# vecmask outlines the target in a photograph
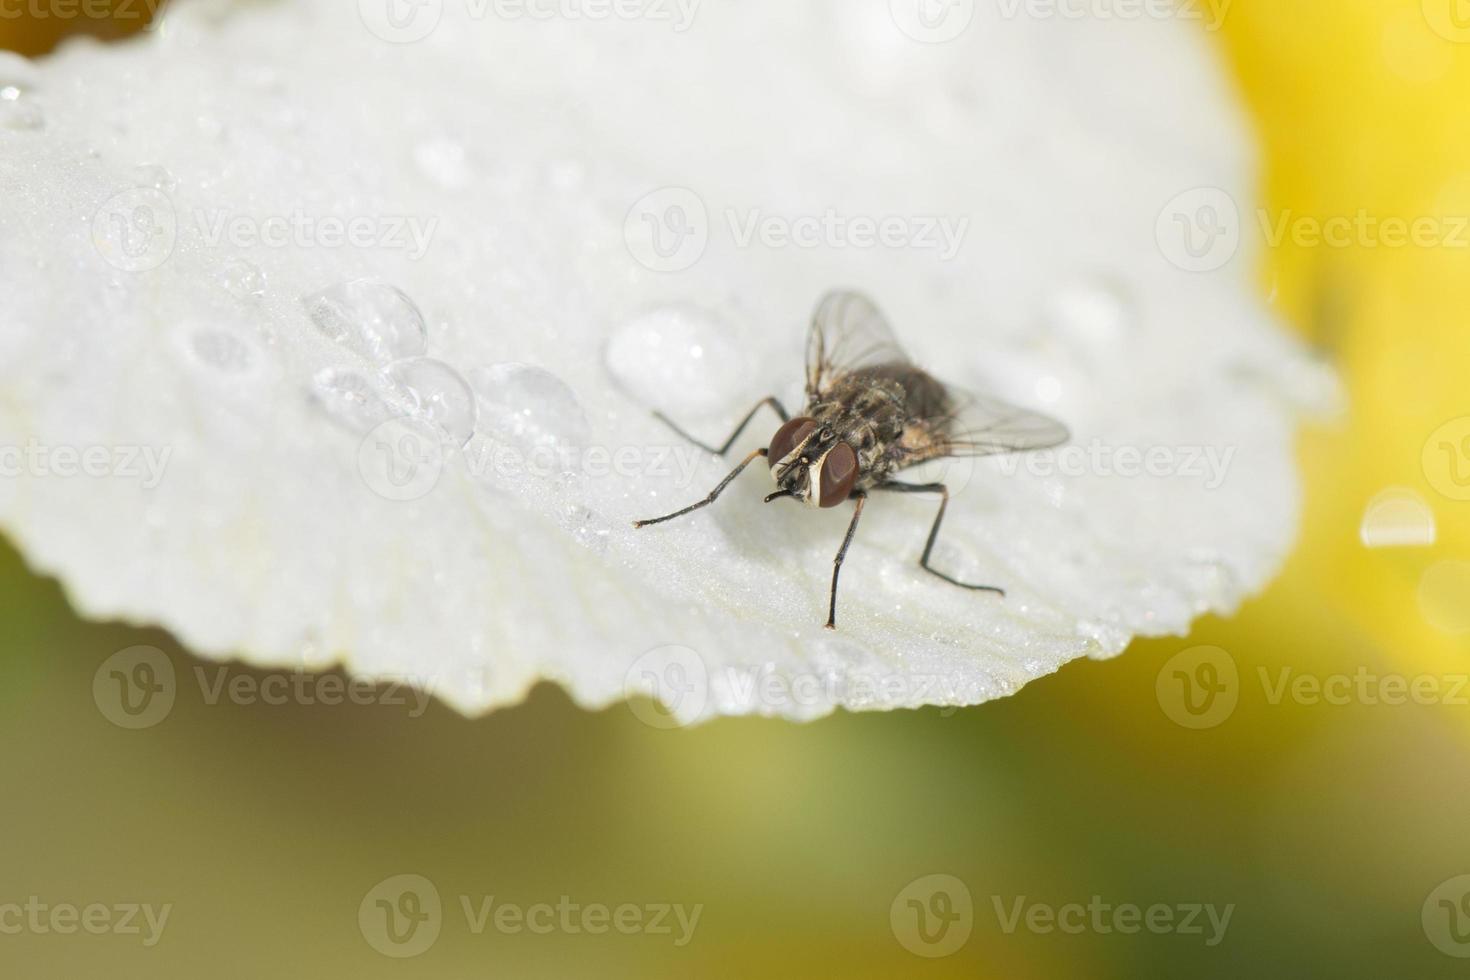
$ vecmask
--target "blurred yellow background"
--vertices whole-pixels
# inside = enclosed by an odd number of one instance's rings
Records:
[[[588,715],[545,685],[525,705],[471,722],[437,705],[415,720],[402,707],[212,706],[182,695],[164,724],[127,732],[102,717],[92,699],[92,674],[111,652],[145,642],[164,648],[181,674],[196,664],[163,633],[78,621],[55,583],[32,576],[9,545],[0,552],[0,786],[0,902],[173,903],[164,938],[149,949],[136,936],[0,933],[0,975],[23,977],[353,976],[358,977],[893,975],[1033,977],[1466,976],[1470,950],[1430,892],[1470,869],[1470,694],[1453,681],[1470,671],[1470,636],[1447,631],[1470,609],[1468,501],[1470,429],[1442,428],[1470,414],[1470,230],[1458,245],[1391,247],[1360,238],[1342,248],[1291,240],[1269,250],[1260,282],[1281,316],[1342,371],[1350,401],[1342,421],[1304,434],[1305,520],[1300,543],[1280,580],[1231,620],[1203,620],[1189,638],[1138,642],[1117,661],[1075,664],[1004,701],[965,710],[836,716],[808,726],[735,719],[675,733],[646,727],[624,706]],[[1435,218],[1443,229],[1470,212],[1470,3],[1451,0],[1234,0],[1215,39],[1264,146],[1266,218]],[[471,931],[458,905],[460,895],[514,903],[703,904],[694,940],[679,948],[671,936]],[[1209,947],[1204,935],[1003,930],[992,902],[1086,903],[1095,895],[1110,904],[1235,906],[1224,941]],[[446,905],[442,934],[423,956],[399,960],[378,954],[358,928],[358,904],[379,881],[404,872],[433,880]],[[915,879],[936,872],[963,880],[973,898],[973,932],[957,953],[933,960],[906,952],[889,920],[896,897]],[[1169,699],[1176,654],[1203,644],[1221,648],[1237,670],[1224,710],[1196,729]],[[1429,676],[1438,704],[1391,704],[1271,694],[1286,668],[1292,676]],[[1390,486],[1415,491],[1433,510],[1439,535],[1433,547],[1364,548],[1359,527],[1369,501]],[[106,21],[0,19],[0,46],[38,54],[69,29],[116,30]]]

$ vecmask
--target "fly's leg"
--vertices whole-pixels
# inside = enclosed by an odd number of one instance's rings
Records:
[[[700,448],[712,454],[723,456],[730,448],[760,409],[768,404],[781,419],[783,423],[789,420],[789,415],[775,396],[769,396],[756,404],[737,426],[723,445],[717,448],[705,444],[691,436],[662,413],[655,410],[654,416],[681,437]]]
[[[824,628],[835,631],[835,616],[838,580],[843,562],[853,538],[866,501],[866,493],[859,491],[851,494],[857,503],[843,542],[834,560],[834,567],[831,584],[829,604],[829,617]]]
[[[768,449],[762,448],[752,452],[725,477],[710,493],[705,499],[668,515],[652,519],[635,521],[633,527],[639,528],[668,521],[687,514],[713,503],[728,485],[756,458],[767,456]]]
[[[965,583],[937,570],[928,563],[949,501],[949,493],[946,486],[940,483],[916,485],[892,481],[878,485],[876,489],[888,491],[910,493],[938,493],[942,495],[941,503],[930,531],[920,561],[921,567],[932,574],[950,583],[963,588],[979,591],[986,591],[1005,596],[1005,591],[998,587]]]

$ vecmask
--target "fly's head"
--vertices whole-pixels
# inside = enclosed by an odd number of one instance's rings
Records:
[[[778,489],[766,501],[785,496],[794,497],[816,507],[833,507],[848,499],[859,477],[858,457],[853,448],[841,439],[830,425],[824,425],[809,417],[795,417],[783,424],[770,441],[767,458]]]

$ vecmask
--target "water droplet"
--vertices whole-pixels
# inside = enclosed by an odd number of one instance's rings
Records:
[[[420,356],[427,350],[427,329],[421,313],[412,300],[400,290],[385,283],[365,279],[345,282],[318,293],[303,297],[302,302],[313,322],[329,338],[345,347],[382,365],[399,359]]]
[[[410,412],[435,424],[457,445],[463,446],[474,433],[477,417],[475,398],[467,382],[448,364],[429,357],[414,357],[395,361],[384,370],[384,376],[408,398]]]
[[[1377,494],[1366,506],[1360,526],[1360,539],[1366,548],[1431,546],[1436,541],[1436,524],[1432,510],[1420,495],[1408,488],[1392,487]]]
[[[328,368],[317,372],[313,379],[312,391],[315,402],[331,416],[355,432],[364,433],[392,417],[394,413],[372,382],[361,374],[350,369]]]
[[[15,85],[7,85],[0,89],[0,128],[15,130],[35,130],[43,128],[45,124],[44,112],[35,98],[24,89]]]
[[[239,258],[231,258],[225,263],[220,275],[220,282],[232,295],[243,300],[255,300],[264,295],[266,284],[265,274],[252,262]]]
[[[133,179],[138,186],[151,188],[170,195],[176,186],[176,181],[172,174],[163,166],[156,164],[147,164],[138,166],[133,169]]]
[[[221,373],[238,375],[250,373],[255,367],[258,354],[255,348],[241,337],[225,330],[214,328],[202,328],[194,331],[190,336],[189,347],[191,354],[196,361]]]
[[[1119,341],[1133,323],[1135,316],[1133,299],[1125,286],[1106,280],[1078,282],[1053,294],[1046,303],[1043,314],[1046,325],[1062,336],[1092,348],[1104,348]]]
[[[450,189],[457,189],[466,186],[472,181],[473,175],[465,149],[459,142],[446,138],[438,138],[422,142],[414,149],[414,159],[421,172],[441,186]]]
[[[628,393],[646,405],[682,416],[732,411],[732,403],[744,393],[754,368],[753,356],[745,344],[740,343],[736,331],[726,320],[709,311],[691,306],[676,306],[656,309],[636,317],[619,329],[608,343],[605,353],[607,369]]]
[[[473,369],[468,377],[480,403],[481,428],[497,438],[527,447],[546,445],[574,448],[584,446],[589,437],[589,426],[585,415],[572,390],[555,375],[538,367],[519,363],[507,363]]]
[[[598,552],[606,551],[612,528],[606,518],[584,506],[574,504],[567,507],[562,514],[561,526],[571,532],[575,540],[583,546]]]
[[[1122,652],[1133,638],[1133,634],[1114,623],[1102,623],[1096,620],[1085,620],[1078,622],[1078,632],[1099,646],[1106,657]]]
[[[1450,634],[1470,633],[1470,561],[1445,560],[1428,567],[1421,577],[1417,593],[1418,603],[1423,617],[1434,627]]]
[[[38,74],[34,65],[27,57],[8,51],[0,51],[0,87],[13,87],[24,90],[37,88]]]
[[[586,166],[581,160],[569,158],[554,161],[547,165],[546,172],[547,181],[553,189],[564,192],[574,191],[585,183],[587,172]]]

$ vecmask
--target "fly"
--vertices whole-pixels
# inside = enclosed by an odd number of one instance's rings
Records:
[[[789,497],[825,509],[853,499],[855,510],[833,564],[826,628],[834,630],[838,577],[870,491],[939,494],[940,503],[919,562],[924,570],[958,587],[1004,595],[1000,587],[965,583],[931,566],[930,559],[950,497],[944,483],[914,484],[893,479],[901,471],[935,459],[977,457],[1050,448],[1068,440],[1067,428],[1049,417],[988,397],[966,393],[944,384],[916,365],[898,344],[884,316],[867,296],[851,291],[833,291],[820,301],[809,328],[806,356],[805,408],[793,418],[774,395],[756,404],[719,448],[702,444],[660,413],[656,416],[686,440],[722,457],[762,407],[769,406],[783,421],[766,447],[751,452],[702,500],[668,515],[634,522],[636,528],[663,523],[711,504],[755,458],[766,458],[777,488],[765,501]]]

